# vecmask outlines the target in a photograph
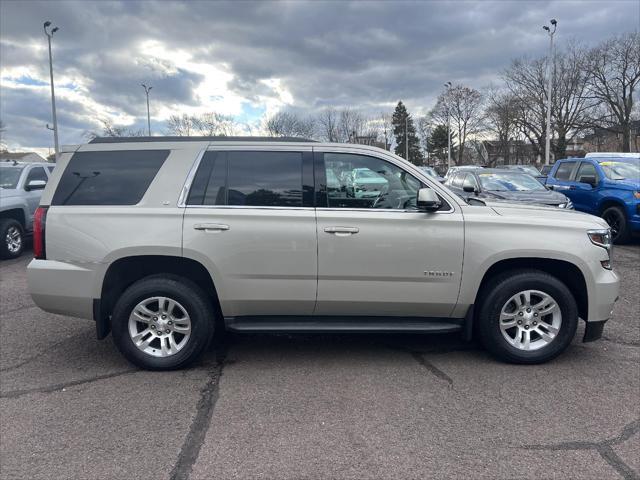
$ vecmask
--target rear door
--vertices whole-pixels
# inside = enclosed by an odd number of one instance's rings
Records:
[[[448,317],[457,301],[461,275],[464,234],[462,214],[449,199],[440,211],[432,213],[420,212],[415,209],[416,196],[422,182],[394,162],[373,156],[366,149],[359,153],[353,149],[341,151],[334,149],[316,152],[316,184],[319,188],[317,215],[318,247],[318,286],[316,315],[406,316],[429,317]],[[374,195],[357,195],[351,191],[327,190],[324,179],[328,170],[339,176],[363,168],[376,173],[385,182],[379,181]]]
[[[564,161],[559,163],[548,178],[547,185],[551,187],[552,186],[554,190],[559,191],[569,197],[573,201],[572,191],[574,188],[573,176],[577,165],[577,161]]]
[[[205,153],[195,174],[186,203],[183,231],[183,251],[185,256],[201,260],[213,273],[224,316],[231,317],[262,315],[312,315],[315,306],[317,283],[317,245],[315,212],[313,206],[313,158],[310,148],[279,147],[276,151],[256,147],[210,150]]]

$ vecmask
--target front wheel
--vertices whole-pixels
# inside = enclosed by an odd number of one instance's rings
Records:
[[[605,209],[602,213],[602,217],[607,223],[611,229],[612,241],[616,243],[625,243],[629,241],[630,237],[630,233],[625,213],[621,207],[616,206],[612,206]]]
[[[543,363],[554,358],[565,350],[573,339],[577,328],[578,314],[576,302],[566,285],[555,277],[541,271],[527,270],[506,273],[491,281],[484,290],[477,320],[479,337],[485,348],[498,358],[512,363],[531,364]]]
[[[193,362],[199,357],[210,342],[214,328],[214,314],[209,300],[199,287],[186,279],[174,276],[154,275],[138,281],[125,290],[114,307],[112,318],[112,332],[117,347],[129,361],[142,368],[152,370],[166,370],[182,368]]]
[[[0,219],[0,237],[1,241],[0,246],[0,258],[5,259],[10,259],[19,257],[22,253],[24,249],[24,231],[21,224],[17,221],[13,219]]]

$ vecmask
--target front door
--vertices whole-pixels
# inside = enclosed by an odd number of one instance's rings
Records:
[[[316,185],[322,184],[320,195],[324,205],[317,208],[318,253],[318,294],[315,315],[405,316],[448,317],[456,303],[460,284],[464,235],[462,213],[452,205],[446,204],[441,211],[432,213],[419,212],[415,209],[417,192],[422,185],[421,181],[392,162],[365,154],[317,152]]]
[[[185,256],[201,261],[212,272],[224,317],[260,315],[312,315],[315,304],[317,281],[317,245],[315,212],[306,194],[311,194],[309,183],[303,187],[303,172],[312,179],[312,159],[310,151],[207,151],[203,158],[192,183],[185,211],[183,231],[183,251]]]

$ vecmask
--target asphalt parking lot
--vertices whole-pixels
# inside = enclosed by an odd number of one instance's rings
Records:
[[[221,337],[199,365],[183,372],[155,373],[137,370],[123,360],[110,339],[96,341],[93,322],[47,314],[34,306],[26,290],[25,269],[31,254],[0,264],[0,473],[2,479],[124,479],[192,479],[449,478],[472,479],[521,478],[640,479],[640,244],[615,248],[615,268],[622,277],[622,294],[602,341],[582,345],[578,337],[564,355],[547,365],[526,367],[497,363],[476,345],[463,343],[456,336],[342,335],[303,336],[263,335]]]

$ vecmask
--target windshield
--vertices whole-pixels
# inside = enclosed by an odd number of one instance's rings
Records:
[[[437,177],[438,175],[436,171],[431,167],[420,167],[425,173],[433,177]]]
[[[0,167],[0,188],[7,189],[14,189],[16,188],[22,171],[24,167],[22,166],[6,166]]]
[[[519,170],[520,170],[528,174],[535,176],[539,176],[541,174],[540,173],[535,167],[529,166],[519,166]]]
[[[478,175],[483,189],[491,191],[524,191],[545,190],[545,187],[541,183],[531,176],[523,173],[504,172],[506,173],[481,173]]]
[[[627,161],[603,161],[599,163],[608,178],[612,180],[623,180],[628,179],[640,181],[640,161],[634,161],[631,160]]]

